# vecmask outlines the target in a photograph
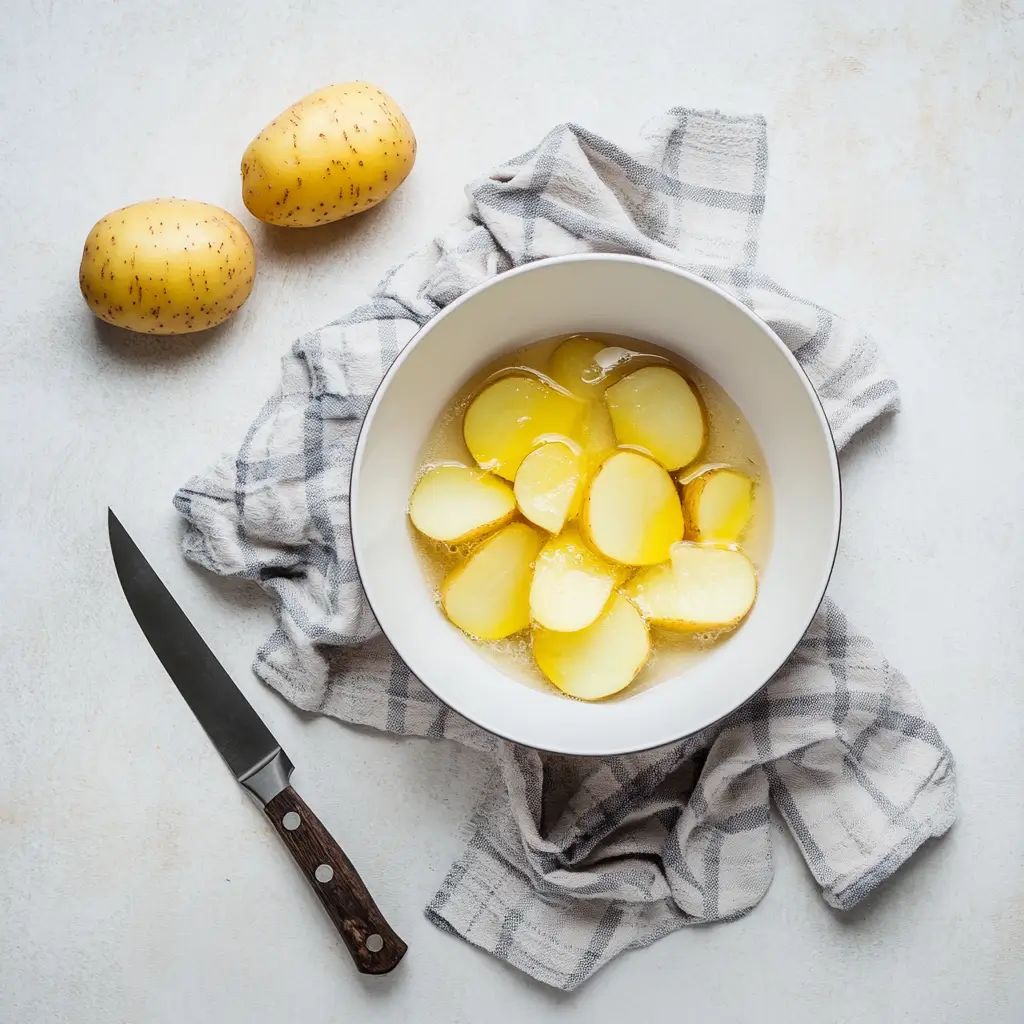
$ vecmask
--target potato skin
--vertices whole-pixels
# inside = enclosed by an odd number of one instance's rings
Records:
[[[410,173],[416,156],[416,139],[406,118],[392,98],[372,84],[357,81],[333,85],[307,95],[275,118],[252,140],[241,161],[243,201],[250,213],[268,224],[292,227],[309,227],[336,221],[371,208],[392,194]]]
[[[254,245],[241,223],[224,209],[202,202],[171,198],[143,201],[114,211],[97,222],[86,239],[80,269],[80,288],[93,313],[106,322],[138,332],[163,335],[192,333],[212,327],[232,316],[248,298],[254,282],[256,263]]]

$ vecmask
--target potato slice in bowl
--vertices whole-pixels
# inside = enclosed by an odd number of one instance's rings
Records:
[[[608,388],[604,395],[619,444],[635,446],[647,450],[666,470],[673,471],[692,463],[701,453],[706,445],[708,430],[706,410],[697,392],[685,378],[675,370],[664,366],[648,366],[635,371]]]
[[[609,347],[603,342],[581,334],[565,339],[553,352],[549,361],[549,375],[557,383],[579,397],[587,399],[600,395],[610,382],[606,376],[606,369],[597,361],[597,355]]]
[[[514,480],[519,466],[544,435],[564,435],[577,440],[585,405],[576,397],[535,378],[522,375],[508,375],[500,378],[487,385],[471,402],[464,416],[463,431],[468,449],[481,468],[489,470],[510,481]]]
[[[625,374],[630,361],[636,353],[581,334],[565,339],[552,353],[548,365],[548,371],[553,381],[574,394],[586,399],[599,398],[607,386]],[[599,358],[601,351],[606,354]]]
[[[650,650],[649,632],[643,618],[629,601],[615,592],[608,606],[594,623],[577,632],[559,632],[536,626],[533,633],[533,651],[536,662],[546,677],[565,694],[583,700],[598,700],[620,691],[631,683],[646,661]]]
[[[514,496],[520,510],[527,519],[554,534],[559,533],[567,520],[578,514],[585,475],[582,451],[562,441],[550,441],[539,446],[523,460],[515,475]]]
[[[649,621],[670,629],[693,632],[730,629],[739,624],[752,608],[757,592],[756,570],[747,557],[738,550],[683,542],[673,545],[670,563],[654,566],[638,573],[624,587],[623,592]]]
[[[743,535],[752,517],[754,482],[747,475],[729,468],[715,468],[702,473],[683,486],[687,539],[702,542],[737,543]]]
[[[603,401],[597,400],[589,404],[584,415],[582,430],[582,446],[592,466],[598,464],[616,449],[617,441],[608,409]]]
[[[575,529],[570,528],[546,543],[539,555],[530,591],[530,609],[534,621],[547,629],[560,632],[572,632],[586,628],[598,618],[606,606],[619,577],[619,567],[613,566],[590,550]]]
[[[477,468],[453,465],[443,465],[432,468],[419,479],[410,499],[409,514],[413,525],[424,535],[438,541],[456,544],[472,540],[507,523],[515,515],[516,503],[512,489],[502,480]]]
[[[581,522],[585,534],[598,552],[613,561],[629,565],[650,565],[668,560],[672,543],[682,540],[684,533],[684,519],[679,496],[674,483],[666,471],[652,459],[633,451],[618,451],[603,462],[590,483],[584,503]]]
[[[607,350],[610,355],[628,356],[627,350],[611,348],[601,341],[581,335],[571,337],[562,342],[551,355],[548,368],[550,377],[557,383],[587,403],[581,430],[583,449],[594,464],[613,451],[617,445],[610,415],[602,397],[607,387],[625,372],[623,367],[616,365],[613,359],[607,367],[597,356]]]
[[[441,588],[443,609],[449,620],[472,637],[487,640],[502,639],[530,626],[530,590],[533,573],[533,564],[543,543],[543,535],[535,527],[522,523],[512,523],[482,543],[470,556],[466,563],[454,570],[446,579]]]

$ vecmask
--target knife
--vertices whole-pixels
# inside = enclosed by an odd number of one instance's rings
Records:
[[[395,968],[408,948],[388,924],[347,856],[289,783],[294,765],[226,672],[113,513],[108,508],[108,529],[113,558],[122,589],[140,627],[179,691],[236,778],[260,804],[335,925],[361,974],[386,974]]]

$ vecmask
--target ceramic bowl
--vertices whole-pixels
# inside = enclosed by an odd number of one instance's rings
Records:
[[[350,510],[356,564],[370,604],[386,637],[417,677],[449,706],[486,730],[531,747],[583,756],[633,752],[669,743],[715,723],[755,695],[784,663],[806,630],[823,597],[837,551],[841,505],[840,479],[835,447],[823,410],[805,374],[779,337],[734,298],[705,281],[666,264],[618,255],[583,255],[539,261],[505,273],[455,301],[420,331],[390,367],[369,407],[355,453]],[[774,526],[769,555],[760,572],[758,600],[744,625],[687,670],[638,691],[595,703],[575,702],[551,688],[532,687],[507,673],[446,619],[435,603],[415,549],[406,512],[426,441],[437,419],[468,378],[505,352],[554,335],[589,331],[611,332],[646,340],[679,354],[718,381],[742,411],[756,435],[765,457],[774,499]]]

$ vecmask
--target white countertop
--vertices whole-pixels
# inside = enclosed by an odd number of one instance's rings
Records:
[[[441,2],[141,3],[136,0],[24,0],[7,10],[0,36],[0,282],[0,515],[4,552],[0,602],[0,1022],[143,1024],[380,1021],[428,1023],[673,1020],[788,1022],[1015,1022],[1024,1019],[1024,628],[1021,541],[1024,343],[1023,339],[1024,6],[1020,0],[877,0],[846,6],[809,0],[621,3],[614,0],[464,4]],[[873,329],[897,366],[905,409],[847,452],[844,537],[831,592],[913,682],[959,761],[961,821],[863,906],[843,916],[826,907],[786,831],[775,829],[776,878],[764,902],[741,922],[683,931],[616,961],[573,995],[554,993],[426,922],[421,912],[459,848],[459,831],[488,782],[485,762],[453,746],[385,737],[298,714],[255,680],[248,666],[272,619],[258,590],[213,579],[182,561],[171,495],[188,476],[238,440],[276,380],[278,358],[292,338],[353,306],[389,265],[461,212],[463,182],[534,143],[554,122],[571,119],[625,142],[643,118],[676,103],[764,113],[769,122],[770,170],[761,267],[790,287]],[[344,844],[411,949],[402,967],[388,979],[362,979],[261,814],[232,780],[153,656],[122,597],[110,564],[104,523],[109,502],[297,763],[296,785]],[[78,294],[77,267],[86,230],[106,211],[134,200],[171,194],[215,202],[243,217],[262,262],[252,299],[227,327],[180,342],[130,341],[94,321]],[[405,108],[421,144],[414,175],[379,211],[321,230],[270,233],[242,208],[237,165],[249,138],[278,111],[313,88],[352,77],[381,83]]]

